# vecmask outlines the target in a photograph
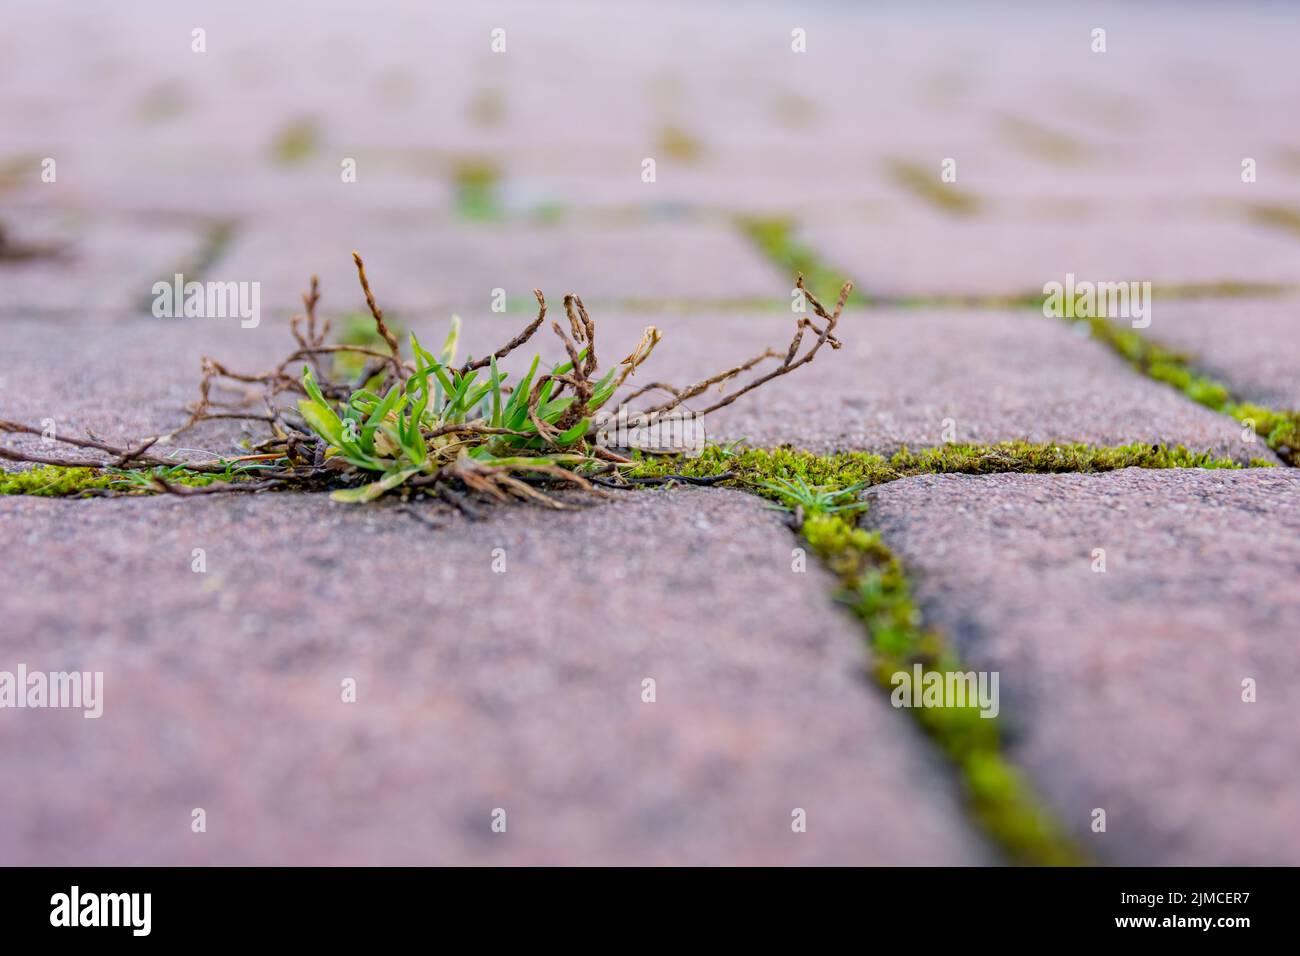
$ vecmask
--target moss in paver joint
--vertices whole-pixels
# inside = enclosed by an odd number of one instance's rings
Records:
[[[766,258],[787,273],[793,272],[803,274],[808,287],[816,289],[839,289],[847,280],[844,273],[824,263],[812,249],[796,240],[794,236],[794,224],[788,219],[777,217],[756,217],[740,216],[737,221],[743,232]],[[862,304],[866,298],[856,287],[848,299],[848,304]]]
[[[463,219],[470,221],[498,221],[504,217],[499,194],[501,175],[499,167],[488,158],[470,158],[459,159],[454,163],[451,173],[456,213]]]
[[[1096,473],[1131,467],[1152,468],[1242,468],[1238,462],[1178,446],[1135,444],[1113,447],[1014,441],[988,445],[949,445],[916,451],[904,448],[889,457],[865,452],[843,452],[824,456],[788,448],[730,450],[711,444],[696,458],[646,458],[629,476],[640,479],[675,474],[693,477],[712,477],[730,471],[738,483],[753,484],[778,478],[790,480],[801,479],[813,486],[837,489],[857,484],[867,487],[919,474]],[[1253,459],[1251,467],[1273,467],[1266,459]]]
[[[839,597],[866,627],[871,657],[870,671],[877,682],[887,690],[896,686],[894,675],[921,666],[923,673],[951,674],[968,671],[939,631],[923,627],[904,569],[876,532],[865,531],[839,515],[816,515],[804,520],[802,531],[810,546],[842,584]],[[1090,861],[1039,798],[1023,773],[1002,755],[999,719],[984,717],[972,701],[967,706],[917,707],[908,710],[957,768],[977,821],[1013,863],[1032,865],[1079,865]]]
[[[1000,131],[1006,140],[1027,153],[1050,162],[1062,164],[1077,164],[1088,160],[1092,152],[1086,144],[1062,132],[1016,116],[1007,115],[999,120]]]
[[[134,492],[149,493],[156,489],[148,487],[148,480],[155,475],[163,478],[168,484],[202,487],[219,480],[217,475],[191,473],[180,467],[128,473],[120,470],[44,465],[20,472],[0,472],[0,495],[28,495],[48,497],[78,497],[95,490],[110,490],[125,494]]]
[[[1300,466],[1300,410],[1275,409],[1242,400],[1234,395],[1229,386],[1196,369],[1190,356],[1167,348],[1134,330],[1123,328],[1104,318],[1093,317],[1071,321],[1087,322],[1093,338],[1106,344],[1128,361],[1139,372],[1175,388],[1194,401],[1213,410],[1230,416],[1251,427],[1277,455],[1290,465]]]
[[[204,281],[206,276],[213,267],[226,253],[234,239],[239,225],[237,221],[232,219],[215,219],[208,222],[202,232],[198,248],[192,257],[176,264],[172,272],[184,276],[186,282],[195,281]],[[151,292],[140,300],[138,308],[144,312],[152,312],[156,296]]]
[[[1276,205],[1259,204],[1249,207],[1248,211],[1249,217],[1253,222],[1285,231],[1300,237],[1300,209],[1292,207]]]
[[[937,169],[907,160],[895,159],[888,162],[888,170],[892,181],[901,186],[918,198],[954,216],[971,216],[979,212],[981,203],[977,198],[954,184],[941,182]]]
[[[277,134],[270,146],[272,158],[278,163],[288,165],[300,164],[311,158],[320,149],[321,133],[319,125],[314,118],[304,117],[287,124]]]
[[[704,155],[704,148],[698,138],[684,128],[674,125],[667,125],[659,130],[656,143],[657,149],[669,158],[683,164],[697,163]]]

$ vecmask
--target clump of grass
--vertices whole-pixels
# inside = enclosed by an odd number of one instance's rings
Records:
[[[182,493],[273,488],[329,488],[337,500],[361,502],[395,491],[446,500],[466,511],[466,494],[497,502],[520,500],[564,507],[542,489],[564,485],[599,494],[598,483],[620,484],[636,462],[619,452],[601,427],[608,418],[620,422],[615,441],[673,418],[684,402],[733,382],[771,359],[776,363],[692,414],[706,416],[755,389],[812,361],[824,346],[842,347],[834,333],[852,285],[846,282],[832,311],[798,281],[815,317],[799,316],[792,340],[783,353],[772,349],[681,389],[659,381],[632,388],[631,376],[650,358],[662,335],[651,325],[624,359],[601,372],[596,353],[596,326],[578,295],[563,298],[568,328],[550,322],[569,359],[546,369],[537,355],[521,377],[503,368],[504,359],[529,341],[546,320],[547,303],[537,289],[538,314],[521,332],[492,354],[458,363],[459,320],[453,317],[449,334],[436,356],[410,334],[410,361],[374,296],[361,257],[353,253],[359,280],[375,330],[366,344],[328,343],[330,322],[316,319],[319,290],[315,278],[303,298],[305,313],[292,318],[289,329],[299,345],[271,372],[253,375],[233,371],[205,357],[199,397],[188,420],[166,437],[173,438],[204,420],[235,419],[265,423],[270,437],[249,446],[250,455],[179,465],[150,453],[160,435],[123,449],[88,438],[58,436],[60,442],[101,453],[100,460],[63,461],[0,445],[0,458],[44,464],[127,470],[136,487]],[[212,476],[208,486],[183,490],[168,475],[144,469],[177,468],[177,474]],[[343,381],[325,361],[343,355],[360,360],[360,369]],[[35,427],[0,420],[0,431],[40,435]],[[247,409],[249,386],[262,385],[261,409]],[[224,401],[218,390],[234,383],[241,397]]]

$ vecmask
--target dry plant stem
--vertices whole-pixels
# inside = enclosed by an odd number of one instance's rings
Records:
[[[357,252],[353,251],[352,256],[357,269],[359,278],[368,307],[376,323],[377,330],[391,351],[389,358],[396,380],[401,381],[405,376],[401,359],[400,344],[385,322],[382,311],[377,305],[366,275],[363,260]]]
[[[81,438],[56,435],[53,440],[64,445],[97,450],[113,456],[112,460],[57,458],[0,446],[0,458],[21,462],[71,467],[108,468],[119,467],[118,463],[134,462],[146,466],[175,466],[178,462],[144,454],[159,438],[150,438],[136,447],[118,447],[89,438]],[[43,436],[43,431],[33,427],[0,419],[0,432]],[[227,466],[214,461],[186,464],[186,468],[197,472],[212,473],[224,472]]]
[[[459,373],[463,376],[474,370],[488,366],[493,359],[500,360],[504,358],[531,339],[544,320],[547,312],[547,306],[542,292],[538,288],[533,290],[539,305],[539,311],[537,317],[516,336],[500,349],[486,357],[468,362],[460,368]]]
[[[835,311],[829,315],[811,293],[806,293],[809,302],[813,304],[815,311],[828,322],[820,332],[817,340],[808,352],[793,361],[804,327],[816,329],[809,319],[801,319],[795,338],[784,362],[776,369],[753,380],[735,392],[729,394],[697,414],[704,416],[730,404],[743,395],[773,379],[786,374],[811,361],[823,345],[829,343],[837,350],[842,344],[831,335],[837,324],[848,296],[852,292],[853,282],[846,282],[842,288]],[[803,290],[803,278],[801,274],[796,287]]]
[[[152,478],[152,484],[159,490],[165,493],[185,497],[210,494],[231,493],[253,493],[278,487],[284,484],[283,480],[274,479],[252,482],[217,482],[204,486],[189,486],[170,483],[159,477]]]

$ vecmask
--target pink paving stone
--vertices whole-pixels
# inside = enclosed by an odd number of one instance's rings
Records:
[[[1124,228],[1102,220],[1064,215],[1033,221],[949,217],[919,210],[910,210],[869,223],[805,222],[800,238],[826,261],[857,278],[865,294],[886,297],[1038,295],[1049,281],[1064,283],[1069,272],[1079,281],[1150,282],[1158,286],[1239,282],[1291,285],[1297,280],[1296,259],[1300,244],[1291,236],[1233,219],[1134,223]]]
[[[912,574],[924,616],[952,636],[968,668],[999,671],[1002,715],[1010,724],[1009,756],[1027,769],[1087,850],[1104,862],[1126,865],[1293,864],[1300,860],[1300,758],[1293,718],[1300,701],[1300,660],[1295,639],[1300,607],[1300,477],[1291,469],[1130,471],[1101,475],[928,476],[906,479],[871,490],[866,522],[879,530]],[[1107,832],[1091,832],[1093,808],[1106,809]],[[1256,681],[1257,702],[1243,703],[1243,680]],[[1093,572],[1097,549],[1105,549],[1105,573]]]
[[[1228,384],[1234,393],[1246,399],[1281,409],[1300,409],[1300,298],[1287,297],[1252,301],[1229,299],[1207,301],[1158,303],[1152,315],[1152,325],[1146,332],[1163,344],[1190,353],[1195,365]]]
[[[103,670],[105,711],[98,721],[58,710],[0,711],[1,860],[7,864],[820,863],[989,863],[990,851],[964,821],[954,783],[919,733],[863,678],[861,631],[827,599],[832,583],[822,572],[791,573],[793,537],[758,500],[727,490],[632,493],[579,513],[512,507],[473,525],[449,516],[436,532],[387,506],[356,509],[318,495],[178,500],[0,500],[0,552],[23,555],[1,596],[0,668]],[[207,834],[190,832],[192,808],[207,810]],[[357,679],[358,702],[341,703],[342,680]],[[506,835],[489,830],[497,806],[508,813]],[[795,807],[807,810],[807,833],[790,830]],[[656,680],[656,702],[640,700],[645,678]],[[206,574],[190,570],[198,547],[205,549]],[[496,547],[506,562],[504,574],[492,571]]]
[[[16,260],[0,258],[0,319],[45,314],[77,318],[99,316],[133,310],[152,303],[152,283],[171,276],[187,262],[192,262],[204,246],[207,223],[194,220],[158,220],[132,216],[90,216],[74,210],[0,206],[0,223],[4,228],[8,243],[30,253],[39,251],[42,255]]]
[[[677,221],[538,225],[450,224],[412,217],[382,219],[360,215],[258,225],[238,236],[216,270],[224,277],[263,282],[265,307],[296,307],[307,277],[315,270],[329,294],[331,306],[362,307],[350,252],[355,249],[363,255],[373,287],[385,308],[418,315],[442,304],[470,305],[489,311],[496,288],[529,301],[532,289],[578,291],[590,300],[737,298],[784,294],[787,280],[726,222]]]

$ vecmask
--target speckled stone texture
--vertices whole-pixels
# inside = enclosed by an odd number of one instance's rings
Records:
[[[1278,409],[1300,409],[1300,309],[1300,298],[1290,297],[1249,301],[1222,299],[1199,302],[1157,303],[1149,333],[1163,344],[1190,353],[1195,365],[1224,382],[1240,397]]]
[[[924,617],[952,635],[968,668],[999,671],[1003,715],[1013,728],[1007,753],[1027,768],[1086,848],[1102,861],[1126,865],[1300,864],[1300,750],[1293,717],[1300,703],[1300,478],[1294,470],[1124,471],[1103,475],[1021,476],[923,476],[872,489],[867,522],[880,530],[915,577]],[[1091,832],[1093,808],[1106,810],[1106,833]],[[1243,680],[1255,680],[1257,702],[1243,702]],[[1105,550],[1105,573],[1095,572],[1096,548]]]
[[[1229,282],[1293,285],[1297,280],[1296,260],[1300,242],[1243,222],[1159,217],[1134,222],[1109,216],[1092,219],[1063,214],[1020,221],[974,217],[966,219],[910,210],[875,221],[822,225],[802,235],[803,242],[814,243],[825,259],[855,278],[864,292],[884,297],[969,296],[1026,296],[1042,294],[1047,282],[1065,283],[1068,273],[1078,282],[1149,282],[1158,287]]]
[[[104,716],[93,721],[66,710],[6,710],[0,720],[0,862],[9,864],[822,863],[945,864],[989,862],[990,852],[961,816],[954,780],[905,716],[894,712],[863,676],[862,633],[826,599],[832,582],[816,568],[792,572],[793,535],[759,502],[738,492],[694,489],[636,493],[577,514],[513,507],[472,526],[455,517],[437,532],[390,507],[354,508],[320,496],[76,501],[0,499],[0,552],[23,559],[6,565],[0,669],[104,671]],[[189,830],[194,807],[207,810],[207,834]],[[341,703],[341,681],[356,678],[358,702]],[[490,831],[494,808],[507,811],[507,833]],[[807,811],[807,833],[791,832],[793,809]],[[205,549],[206,574],[191,571],[195,547]],[[646,678],[656,681],[656,702],[641,701]]]

